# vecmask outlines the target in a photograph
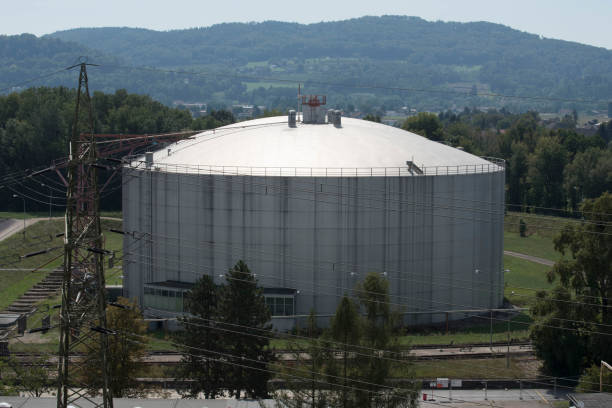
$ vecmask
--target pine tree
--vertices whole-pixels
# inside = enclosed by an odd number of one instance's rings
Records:
[[[189,388],[181,393],[185,396],[195,398],[202,392],[206,398],[214,398],[220,394],[223,384],[225,368],[219,360],[223,351],[222,344],[222,333],[215,327],[218,316],[218,289],[210,276],[204,275],[196,283],[185,299],[185,310],[190,314],[178,319],[184,330],[176,335],[183,355],[179,371],[179,377],[191,380]]]
[[[365,315],[362,319],[362,328],[361,343],[363,347],[356,358],[357,374],[361,381],[374,385],[361,385],[362,390],[356,392],[357,398],[357,406],[366,407],[396,407],[417,406],[418,392],[418,383],[413,381],[413,387],[403,387],[403,389],[390,389],[389,380],[393,366],[400,368],[404,378],[414,378],[414,373],[408,360],[400,365],[391,361],[396,358],[399,348],[397,339],[392,330],[399,322],[399,316],[391,310],[389,303],[389,281],[377,273],[369,273],[364,280],[356,286],[355,291]]]
[[[331,322],[329,332],[329,336],[336,342],[341,343],[342,353],[341,363],[342,367],[337,366],[335,361],[330,361],[327,367],[327,373],[330,378],[337,377],[342,377],[342,385],[338,397],[338,406],[345,408],[356,405],[354,403],[355,395],[350,390],[352,373],[350,355],[359,344],[361,334],[360,319],[357,308],[353,301],[344,295]],[[336,382],[331,379],[330,382]]]
[[[270,377],[268,366],[274,355],[268,347],[272,327],[269,323],[270,319],[270,312],[265,303],[262,289],[258,287],[255,277],[244,262],[241,260],[225,274],[227,283],[221,289],[218,305],[220,328],[227,330],[222,339],[224,349],[226,364],[224,368],[225,376],[225,385],[238,400],[243,392],[250,398],[264,398],[268,396],[267,383]]]

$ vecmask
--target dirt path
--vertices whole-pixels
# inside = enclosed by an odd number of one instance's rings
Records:
[[[525,254],[509,251],[504,251],[504,254],[507,255],[518,258],[545,265],[548,266],[552,266],[556,263],[555,262],[550,260],[533,256]]]

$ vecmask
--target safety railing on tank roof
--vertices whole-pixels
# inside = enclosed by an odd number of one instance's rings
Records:
[[[127,167],[138,169],[173,173],[190,174],[220,175],[258,176],[271,177],[390,177],[446,175],[459,175],[489,173],[501,172],[505,170],[505,160],[496,158],[484,158],[488,163],[465,165],[443,166],[422,166],[414,165],[403,167],[340,168],[281,167],[224,166],[208,165],[190,165],[159,163],[152,163],[149,168],[141,155],[133,159],[128,157],[124,158]]]

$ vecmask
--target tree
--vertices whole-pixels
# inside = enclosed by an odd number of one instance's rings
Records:
[[[564,180],[563,184],[566,196],[569,197],[573,208],[577,209],[580,202],[583,198],[595,198],[600,196],[603,192],[608,191],[612,192],[612,150],[603,150],[595,147],[591,147],[582,152],[578,152],[571,163],[564,169]]]
[[[536,355],[543,363],[542,371],[547,374],[560,377],[579,375],[584,367],[586,357],[588,353],[588,339],[584,332],[589,327],[583,324],[575,324],[571,321],[581,321],[585,314],[572,304],[581,300],[573,296],[567,288],[557,287],[549,292],[541,291],[536,294],[536,301],[531,310],[535,322],[530,326],[530,337],[533,343]]]
[[[511,147],[511,156],[508,162],[507,174],[508,192],[508,202],[515,204],[519,204],[525,202],[527,188],[526,187],[526,180],[529,168],[528,157],[528,149],[524,142],[512,142]]]
[[[608,344],[612,331],[612,312],[610,302],[612,292],[612,226],[609,221],[612,210],[612,194],[605,193],[595,200],[585,200],[581,207],[585,222],[581,224],[568,224],[555,239],[555,249],[563,254],[568,254],[572,257],[557,262],[548,276],[550,281],[558,279],[560,286],[548,294],[538,294],[538,299],[532,311],[536,321],[531,329],[531,336],[538,356],[543,359],[545,372],[555,375],[569,376],[581,374],[581,370],[603,360],[608,361],[612,360],[612,351]]]
[[[236,265],[225,274],[227,283],[221,287],[218,304],[219,328],[235,331],[222,337],[226,357],[225,376],[225,385],[238,400],[244,391],[249,398],[265,398],[268,394],[267,385],[270,375],[266,370],[273,357],[272,351],[268,347],[272,327],[269,323],[270,319],[270,311],[266,305],[262,290],[257,284],[255,277],[241,259]]]
[[[394,361],[399,350],[398,342],[393,330],[399,322],[399,315],[389,307],[389,282],[378,273],[370,273],[354,289],[359,304],[345,295],[341,300],[331,321],[330,326],[320,339],[311,337],[316,332],[312,312],[309,318],[309,332],[311,336],[307,347],[295,351],[295,363],[285,366],[282,373],[283,389],[277,393],[278,407],[284,406],[293,408],[310,407],[347,407],[370,408],[416,407],[418,403],[418,383],[413,381],[413,386],[394,388],[390,379],[393,370],[397,369],[404,378],[415,378],[410,361],[404,360],[400,362]]]
[[[426,137],[431,140],[438,141],[443,140],[443,127],[437,115],[432,113],[422,112],[414,116],[407,118],[402,125],[402,129],[414,132]]]
[[[184,302],[185,311],[190,314],[178,319],[184,330],[177,334],[177,339],[183,354],[179,368],[179,377],[190,380],[188,390],[181,392],[185,397],[197,398],[202,392],[206,398],[215,398],[221,393],[224,381],[225,368],[219,360],[221,356],[217,353],[224,351],[223,344],[223,334],[215,327],[218,319],[218,288],[209,275],[203,275],[195,284],[193,288],[188,292]]]
[[[142,314],[136,303],[125,298],[119,297],[116,303],[122,306],[109,306],[106,312],[107,328],[116,333],[107,335],[109,352],[107,354],[109,369],[109,387],[113,396],[117,398],[124,397],[141,396],[143,393],[135,379],[140,368],[141,359],[146,355],[147,342],[146,333],[147,325],[142,319]],[[91,384],[90,392],[95,395],[101,387],[102,374],[101,369],[102,365],[97,336],[94,336],[87,348],[88,352],[87,357],[90,362],[90,368],[85,375],[87,384]]]
[[[369,392],[363,391],[357,391],[358,406],[364,407],[379,406],[384,407],[407,406],[416,407],[418,403],[418,384],[413,381],[413,386],[408,389],[387,391],[393,386],[388,382],[394,365],[400,368],[405,377],[414,378],[414,373],[407,360],[401,366],[391,363],[399,349],[397,339],[393,334],[393,329],[399,322],[399,316],[391,310],[389,303],[389,281],[377,273],[371,272],[356,286],[355,291],[365,315],[362,320],[361,346],[360,355],[357,359],[357,369],[359,378],[365,383],[377,385],[360,385],[360,388],[367,388]]]
[[[559,139],[555,137],[541,137],[538,142],[534,152],[530,157],[529,162],[528,181],[530,185],[530,190],[531,202],[536,205],[555,208],[564,207],[565,203],[563,192],[563,172],[567,162],[567,153],[564,147],[560,143]]]
[[[531,111],[519,116],[517,120],[515,120],[507,133],[511,141],[517,141],[524,142],[530,150],[534,149],[539,138],[540,134],[538,127],[539,114],[536,112]]]
[[[47,392],[52,385],[51,379],[49,374],[49,370],[46,366],[47,362],[46,358],[37,358],[27,362],[25,365],[23,361],[13,360],[9,363],[13,370],[16,381],[15,390],[22,391],[27,393],[33,397],[40,397],[43,393]]]
[[[520,219],[519,224],[519,231],[520,237],[526,237],[527,235],[527,226],[526,222],[522,219]]]
[[[307,345],[290,343],[289,348],[294,360],[290,366],[285,365],[279,374],[283,384],[281,389],[275,393],[275,399],[278,407],[299,408],[327,408],[331,404],[329,393],[325,390],[327,381],[324,372],[325,363],[335,358],[332,345],[325,340],[317,337],[316,315],[311,311],[308,318],[308,336]]]
[[[611,324],[612,314],[609,303],[612,296],[612,225],[610,224],[612,211],[612,194],[607,192],[595,200],[586,200],[580,208],[586,222],[580,225],[570,224],[566,225],[560,234],[554,239],[555,249],[563,254],[570,253],[572,259],[559,261],[555,264],[551,278],[558,277],[564,287],[573,289],[577,294],[590,296],[598,301],[602,323]]]
[[[606,144],[609,144],[612,140],[612,121],[602,123],[601,124],[598,130],[598,135],[603,139]]]
[[[0,395],[11,395],[15,394],[18,395],[17,390],[15,390],[13,378],[8,376],[10,370],[7,359],[3,357],[4,358],[0,358]]]
[[[361,332],[360,320],[357,307],[351,299],[345,295],[341,300],[331,321],[329,332],[329,337],[338,343],[341,343],[342,355],[341,361],[342,369],[341,374],[335,360],[329,362],[326,368],[327,373],[331,378],[342,377],[342,386],[336,398],[338,405],[344,408],[351,406],[355,406],[356,402],[355,394],[349,391],[351,374],[349,370],[350,360],[349,356],[351,352],[355,350],[359,343]],[[337,382],[337,380],[330,380],[330,382]]]
[[[363,119],[369,121],[375,122],[377,123],[381,123],[381,117],[378,115],[371,114],[367,114]]]
[[[595,364],[585,370],[584,374],[580,377],[579,383],[576,391],[586,393],[599,392],[600,390],[599,386],[600,382],[600,366]],[[612,372],[605,368],[601,379],[602,387],[601,391],[607,393],[612,393]]]

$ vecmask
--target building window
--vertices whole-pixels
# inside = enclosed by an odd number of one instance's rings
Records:
[[[269,295],[265,295],[266,304],[270,310],[271,316],[290,316],[295,314],[294,307],[294,296],[291,295],[287,296]]]
[[[148,308],[157,309],[166,311],[182,313],[184,312],[184,297],[187,290],[179,288],[165,288],[163,289],[145,285],[144,292],[143,307]]]

